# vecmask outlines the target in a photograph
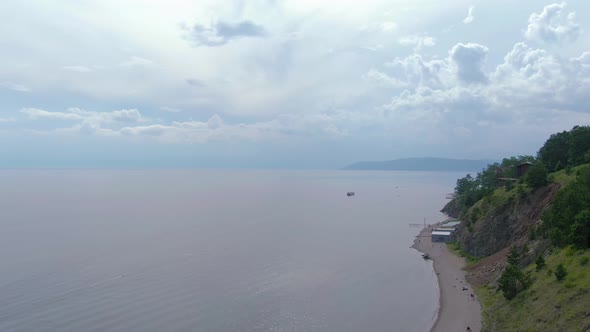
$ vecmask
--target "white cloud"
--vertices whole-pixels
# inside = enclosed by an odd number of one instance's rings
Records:
[[[198,121],[176,121],[169,124],[157,124],[141,126],[128,126],[106,133],[110,136],[117,135],[140,139],[154,140],[163,143],[179,143],[202,144],[216,140],[247,140],[251,141],[268,140],[279,135],[279,126],[274,121],[249,124],[227,124],[217,115],[213,115],[209,120],[204,122]]]
[[[579,36],[581,32],[581,28],[575,21],[575,12],[565,14],[564,9],[567,3],[563,2],[559,4],[555,3],[544,7],[541,13],[534,13],[530,15],[526,32],[524,34],[527,39],[547,43],[561,43],[565,41],[575,41]]]
[[[448,80],[448,77],[451,73],[448,60],[436,59],[432,59],[428,60],[417,54],[413,54],[405,58],[397,58],[385,64],[385,67],[390,75],[397,78],[400,82],[400,86],[406,85],[412,87],[425,86],[434,87],[438,87],[442,85],[444,81]]]
[[[414,35],[412,36],[407,36],[403,37],[398,40],[398,43],[405,46],[414,46],[415,48],[414,47],[415,52],[419,52],[421,50],[425,47],[431,47],[436,45],[436,40],[434,37],[428,36],[418,36]]]
[[[27,87],[24,85],[12,82],[0,82],[0,87],[1,87],[15,91],[20,92],[30,92],[31,90]]]
[[[214,114],[207,122],[207,127],[211,129],[216,129],[221,127],[224,126],[224,122],[221,118],[221,117],[216,114]]]
[[[124,123],[143,122],[144,120],[140,113],[137,109],[129,109],[117,110],[109,112],[101,112],[89,111],[78,108],[70,108],[63,112],[56,112],[35,108],[24,108],[19,111],[28,116],[29,119],[34,120],[51,119],[58,120],[79,121],[83,124],[99,127],[104,124],[115,123]]]
[[[30,119],[35,120],[44,119],[44,118],[48,119],[71,120],[80,120],[84,119],[83,116],[75,112],[52,112],[36,108],[24,108],[20,110],[20,112],[27,115]]]
[[[182,110],[177,108],[165,106],[161,107],[160,106],[160,111],[161,110],[165,112],[173,113],[177,113],[182,112]]]
[[[473,5],[469,7],[467,15],[463,20],[462,22],[465,24],[469,24],[473,22],[474,21],[474,17],[473,12],[475,8]]]
[[[78,65],[74,65],[72,66],[63,66],[62,69],[67,71],[71,71],[75,72],[84,73],[92,72],[94,70],[90,68],[85,66]]]
[[[401,81],[397,79],[375,69],[371,69],[365,76],[365,79],[377,83],[377,85],[388,87],[400,87],[407,86],[407,83]]]
[[[202,144],[213,141],[275,141],[279,139],[305,138],[311,136],[323,135],[327,137],[340,137],[348,135],[348,131],[340,126],[338,122],[343,120],[342,114],[338,117],[325,114],[317,114],[298,117],[291,115],[285,115],[271,120],[248,123],[226,123],[219,115],[215,114],[206,121],[174,121],[167,123],[160,120],[156,123],[142,125],[140,122],[145,122],[135,110],[125,110],[109,112],[91,112],[75,108],[69,109],[65,112],[51,112],[39,109],[27,108],[20,111],[33,120],[59,120],[78,121],[74,125],[46,131],[36,130],[39,134],[55,133],[67,135],[89,135],[115,137],[127,137],[132,139],[153,141],[162,143],[189,144]]]
[[[499,126],[520,125],[546,126],[549,121],[559,123],[560,114],[571,123],[590,120],[590,111],[584,106],[590,104],[590,57],[590,52],[584,52],[580,56],[566,59],[554,56],[544,50],[532,48],[524,43],[517,43],[506,55],[503,62],[496,67],[492,72],[486,73],[482,64],[488,51],[486,46],[474,44],[457,44],[450,50],[448,59],[443,60],[424,60],[421,56],[415,55],[393,61],[396,67],[402,68],[406,74],[395,76],[401,79],[398,88],[406,84],[402,91],[394,95],[391,100],[380,108],[387,117],[394,118],[399,122],[420,123],[426,127],[439,128],[453,128],[453,135],[463,136],[477,134],[472,131],[468,132],[462,128],[480,127],[495,128]],[[423,70],[436,61],[438,70]],[[460,84],[485,81],[487,84]],[[425,81],[424,72],[431,78]],[[386,63],[386,68],[392,67],[392,63]]]
[[[381,27],[382,31],[387,32],[394,32],[398,30],[398,26],[395,22],[389,21],[385,22],[383,22],[381,23]]]
[[[393,97],[390,103],[383,106],[383,109],[389,112],[405,114],[409,116],[414,120],[418,119],[432,121],[442,116],[454,116],[463,117],[467,115],[466,112],[473,112],[485,110],[489,104],[483,90],[456,86],[442,89],[433,89],[429,87],[419,87],[413,91],[405,90],[397,96]]]
[[[501,101],[507,107],[511,106],[515,108],[545,108],[562,109],[576,111],[588,111],[585,107],[590,101],[590,95],[586,92],[590,90],[590,56],[587,51],[578,57],[567,59],[556,57],[541,49],[535,49],[523,43],[517,43],[510,52],[506,55],[502,64],[498,66],[493,74],[493,87],[497,100]]]
[[[209,25],[195,24],[191,27],[183,23],[180,27],[188,34],[184,37],[192,42],[196,46],[205,46],[212,47],[225,45],[232,40],[243,38],[263,37],[267,35],[267,33],[264,27],[248,20],[237,22],[237,23],[220,21],[215,22]]]
[[[451,61],[456,65],[457,75],[460,80],[467,83],[482,83],[487,81],[486,75],[483,71],[483,68],[489,49],[485,46],[473,43],[464,44],[460,43],[452,48],[449,53]]]
[[[151,60],[142,57],[136,56],[131,56],[129,59],[121,63],[120,65],[126,67],[134,67],[149,66],[155,63]]]
[[[140,113],[137,109],[124,109],[122,110],[118,110],[111,112],[103,113],[106,120],[110,121],[123,122],[142,122],[142,117]]]

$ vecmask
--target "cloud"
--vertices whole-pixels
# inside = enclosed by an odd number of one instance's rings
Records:
[[[191,78],[187,79],[186,78],[185,82],[190,85],[196,87],[203,87],[207,85],[201,81],[197,79]]]
[[[340,126],[338,122],[343,120],[327,114],[312,114],[300,116],[288,115],[282,115],[274,119],[249,123],[226,123],[219,114],[215,114],[205,121],[173,121],[168,123],[159,119],[158,123],[140,124],[146,122],[136,110],[124,110],[109,112],[91,112],[75,108],[71,108],[64,112],[53,112],[32,108],[27,108],[20,111],[33,120],[40,120],[45,119],[77,121],[74,125],[45,131],[35,131],[41,134],[55,133],[66,135],[91,135],[107,137],[126,137],[138,140],[145,140],[163,143],[186,144],[202,144],[213,141],[275,141],[282,138],[291,139],[295,137],[304,138],[314,135],[321,135],[327,137],[340,137],[348,135],[348,131]]]
[[[203,144],[211,141],[244,140],[255,141],[264,140],[268,140],[278,136],[280,128],[275,121],[264,122],[249,124],[227,124],[217,115],[213,115],[208,121],[175,121],[169,124],[157,124],[141,126],[128,126],[106,133],[101,133],[110,136],[116,135],[129,137],[137,139],[144,139],[153,140],[162,143],[176,143]]]
[[[398,27],[397,23],[391,21],[381,22],[381,30],[384,32],[393,32],[397,31]]]
[[[85,66],[75,65],[73,66],[63,66],[62,69],[68,71],[72,71],[82,73],[86,73],[91,72],[94,70],[90,68]]]
[[[386,118],[394,119],[399,123],[420,123],[426,128],[454,128],[452,133],[458,137],[464,135],[480,135],[474,130],[467,132],[461,128],[492,128],[516,126],[535,126],[546,128],[550,122],[553,126],[566,120],[572,123],[590,121],[590,111],[584,106],[590,103],[590,56],[590,52],[584,52],[579,56],[568,59],[554,56],[545,50],[534,48],[522,43],[517,43],[505,56],[503,61],[490,72],[485,72],[482,65],[487,53],[487,47],[475,44],[457,44],[449,52],[449,58],[441,60],[429,60],[416,55],[386,63],[385,68],[398,67],[404,75],[392,75],[400,80],[396,87],[392,87],[393,95],[388,103],[383,104],[380,108]],[[437,70],[424,70],[432,66],[435,62]],[[462,84],[483,81],[487,84]],[[425,74],[431,79],[424,79]],[[486,132],[492,137],[494,133]]]
[[[407,86],[407,84],[383,72],[379,71],[375,69],[372,69],[363,77],[367,80],[375,83],[380,86],[389,87],[400,87]]]
[[[122,110],[118,110],[110,112],[102,113],[100,115],[104,115],[104,119],[108,121],[125,122],[142,122],[142,117],[140,113],[137,109],[124,109]]]
[[[82,120],[83,116],[74,112],[52,112],[36,108],[24,108],[20,110],[20,112],[27,115],[31,120],[48,119],[71,120]]]
[[[575,21],[575,13],[571,12],[565,15],[564,10],[567,3],[563,2],[559,4],[555,3],[544,7],[541,13],[532,13],[529,18],[527,29],[524,35],[527,39],[545,43],[561,43],[567,41],[575,41],[581,33],[581,28]]]
[[[182,112],[182,110],[177,108],[165,106],[161,107],[160,106],[160,111],[161,110],[165,112],[173,113],[177,113]]]
[[[400,45],[409,46],[414,46],[414,52],[418,52],[425,47],[431,47],[436,45],[436,38],[429,36],[418,36],[414,35],[412,36],[406,36],[399,39],[398,42]]]
[[[473,12],[475,8],[473,5],[469,7],[467,15],[463,20],[462,22],[465,24],[469,24],[473,22],[475,18],[474,17]]]
[[[439,87],[446,78],[451,74],[448,60],[436,59],[427,60],[417,53],[404,58],[397,58],[385,64],[386,69],[389,75],[396,78],[400,87],[416,87],[420,86]]]
[[[205,46],[212,47],[224,45],[233,40],[241,38],[248,38],[263,37],[267,35],[265,28],[250,21],[246,20],[234,23],[219,21],[207,26],[200,24],[195,24],[191,27],[184,24],[180,27],[189,34],[185,37],[189,40],[196,46]]]
[[[208,128],[215,129],[222,127],[224,124],[224,122],[221,118],[221,117],[216,114],[214,114],[207,122],[207,124]]]
[[[12,118],[0,118],[0,123],[15,122],[16,122],[16,119]]]
[[[27,87],[21,84],[16,83],[12,82],[0,82],[0,87],[1,87],[15,91],[20,92],[30,92],[31,90]]]
[[[151,60],[142,57],[136,56],[131,56],[129,59],[121,63],[120,65],[126,67],[135,67],[148,66],[153,64],[154,62]]]
[[[418,119],[432,121],[441,116],[447,116],[451,115],[459,117],[464,117],[469,116],[467,112],[481,111],[489,108],[489,102],[481,89],[473,89],[466,87],[456,86],[442,89],[433,89],[429,87],[419,87],[413,91],[405,90],[400,94],[392,98],[391,102],[383,106],[383,109],[395,113],[401,113],[410,115],[414,119]]]
[[[70,108],[63,112],[56,112],[35,108],[24,108],[19,111],[28,116],[29,119],[33,120],[52,119],[57,120],[80,121],[86,124],[92,124],[99,127],[105,123],[120,123],[143,122],[144,120],[140,112],[136,109],[129,109],[117,110],[109,112],[102,112],[88,111],[78,108]]]
[[[449,56],[443,59],[433,58],[428,59],[419,54],[413,54],[404,58],[397,58],[386,63],[382,72],[374,68],[366,74],[365,77],[381,84],[401,88],[409,88],[428,87],[433,89],[437,89],[454,86],[463,83],[485,83],[488,79],[486,73],[484,73],[484,65],[489,49],[485,46],[472,43],[465,44],[459,43],[449,50]]]
[[[572,111],[590,112],[585,106],[590,102],[590,95],[586,92],[590,90],[590,52],[584,52],[578,57],[567,59],[556,57],[541,49],[535,49],[523,43],[517,43],[506,55],[503,63],[498,66],[492,76],[494,94],[499,102],[503,103],[506,107],[523,108],[543,108],[564,109]]]
[[[489,49],[485,46],[473,43],[464,44],[459,43],[452,48],[449,54],[452,61],[456,66],[458,78],[462,81],[468,83],[483,83],[487,81],[486,75],[483,71],[483,68]]]

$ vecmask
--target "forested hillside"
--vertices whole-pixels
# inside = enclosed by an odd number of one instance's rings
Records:
[[[542,330],[561,331],[587,331],[590,327],[590,297],[588,293],[590,284],[590,268],[588,262],[590,258],[590,126],[576,126],[571,130],[552,135],[539,150],[536,156],[523,156],[511,157],[490,165],[474,176],[468,175],[457,181],[454,198],[442,211],[462,220],[456,245],[471,261],[467,277],[477,288],[482,301],[485,320],[484,328],[491,331],[537,331]],[[517,179],[516,166],[525,162],[532,163],[525,175]]]

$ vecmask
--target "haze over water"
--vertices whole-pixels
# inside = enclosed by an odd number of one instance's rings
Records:
[[[409,223],[435,222],[444,218],[439,212],[460,173],[325,171],[211,171],[189,170],[2,170],[0,176],[0,330],[7,331],[426,331],[433,322],[438,303],[438,290],[430,262],[422,260],[418,252],[409,248],[419,229],[409,227]],[[356,191],[355,197],[346,197],[346,191]]]

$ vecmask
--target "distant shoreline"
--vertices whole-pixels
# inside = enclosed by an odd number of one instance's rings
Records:
[[[346,170],[367,170],[394,171],[420,171],[443,172],[474,172],[479,171],[494,162],[490,160],[450,159],[448,158],[407,158],[401,159],[382,161],[364,161],[353,163],[341,169]]]
[[[475,294],[475,292],[465,279],[465,274],[463,270],[465,263],[464,259],[460,258],[449,251],[445,243],[432,243],[429,235],[432,229],[441,224],[441,222],[424,228],[416,237],[412,246],[416,250],[423,253],[428,254],[433,261],[433,268],[437,277],[439,293],[439,302],[436,319],[430,330],[432,332],[459,331],[465,331],[468,325],[474,331],[481,331],[481,306],[477,298],[471,299],[470,294]],[[463,290],[464,286],[468,290]]]

